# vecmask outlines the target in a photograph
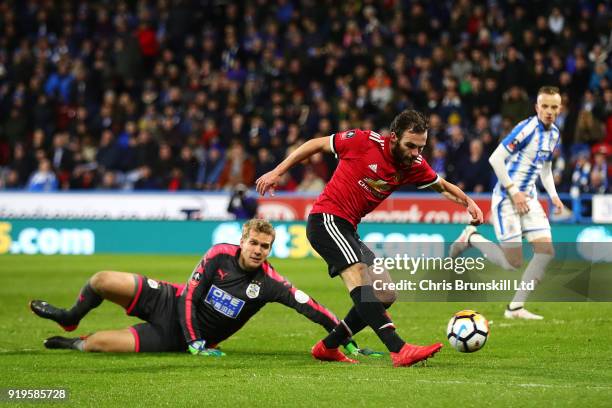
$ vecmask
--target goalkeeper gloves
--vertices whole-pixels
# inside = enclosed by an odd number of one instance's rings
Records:
[[[193,355],[206,356],[219,357],[227,355],[218,349],[210,348],[206,348],[206,342],[203,340],[196,340],[188,344],[188,348],[189,352]]]
[[[368,348],[360,349],[357,344],[354,340],[350,340],[344,347],[346,354],[356,356],[361,355],[375,358],[379,358],[384,356],[383,352],[374,351],[374,350]]]

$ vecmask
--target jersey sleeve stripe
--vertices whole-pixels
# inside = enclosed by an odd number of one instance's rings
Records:
[[[268,262],[265,262],[262,264],[262,268],[265,274],[274,280],[283,283],[285,280],[281,275],[276,272]]]
[[[422,185],[418,185],[417,188],[418,189],[423,189],[431,186],[432,185],[437,183],[440,179],[439,175],[436,175],[435,179],[432,181],[428,183]]]
[[[338,318],[334,315],[331,312],[321,305],[315,302],[312,298],[313,297],[309,297],[309,299],[307,303],[310,307],[329,318],[332,321],[336,324],[340,323],[339,322]],[[295,297],[295,292],[298,290],[294,287],[290,288],[291,295]]]
[[[369,139],[380,144],[381,146],[383,145],[383,141],[379,139],[374,138],[370,136]]]
[[[239,248],[239,245],[229,244],[217,244],[210,249],[206,254],[206,260],[211,259],[220,254],[227,254],[231,256],[235,256]]]
[[[337,159],[337,151],[336,153],[334,138],[335,140],[335,134],[331,134],[333,135],[329,136],[330,142],[330,147],[331,151]]]
[[[195,333],[193,326],[192,317],[192,313],[193,293],[196,287],[190,284],[188,286],[186,298],[185,303],[186,311],[185,315],[187,328],[192,341],[196,340],[198,339]]]

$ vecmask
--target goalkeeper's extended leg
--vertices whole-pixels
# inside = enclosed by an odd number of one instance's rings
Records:
[[[50,337],[44,341],[44,346],[49,349],[70,349],[89,352],[133,352],[138,351],[134,335],[129,328],[120,330],[113,330],[97,332],[89,336],[83,337],[70,338],[58,336]]]
[[[92,276],[81,290],[73,306],[69,309],[65,309],[57,307],[43,300],[32,300],[30,303],[30,308],[34,313],[40,317],[52,320],[56,322],[66,331],[72,331],[76,329],[80,321],[88,312],[97,307],[106,299],[127,308],[136,294],[138,286],[138,275],[129,273],[110,271],[101,271]]]

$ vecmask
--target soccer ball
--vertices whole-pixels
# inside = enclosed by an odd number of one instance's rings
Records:
[[[486,343],[489,333],[489,327],[487,319],[478,312],[471,310],[463,310],[456,313],[450,320],[447,327],[447,337],[451,346],[460,352],[474,352],[482,348]]]

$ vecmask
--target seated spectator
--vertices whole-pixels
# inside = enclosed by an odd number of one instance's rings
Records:
[[[612,70],[604,39],[609,36],[610,2],[595,2],[576,17],[569,6],[550,5],[548,13],[527,13],[522,6],[503,18],[508,4],[466,7],[467,2],[440,2],[426,7],[418,2],[359,2],[347,8],[340,2],[326,2],[326,12],[312,14],[312,7],[301,2],[258,1],[241,8],[237,2],[181,1],[177,12],[168,1],[135,2],[65,2],[59,14],[50,1],[6,2],[1,51],[0,158],[5,186],[25,186],[38,161],[29,166],[10,154],[20,143],[30,151],[42,149],[49,158],[62,188],[101,187],[108,171],[115,171],[118,184],[132,189],[146,166],[161,188],[175,188],[230,189],[240,182],[248,184],[268,166],[258,153],[268,149],[275,161],[280,160],[291,146],[302,144],[305,138],[358,127],[380,131],[401,110],[411,107],[430,115],[428,160],[438,142],[446,143],[446,174],[451,182],[458,175],[460,162],[467,159],[471,137],[483,141],[485,159],[517,122],[533,115],[533,104],[539,84],[560,86],[563,96],[563,110],[557,121],[567,152],[573,142],[612,144]],[[336,162],[327,155],[322,160],[306,163],[325,181]],[[303,166],[295,166],[286,186],[303,181]],[[158,163],[162,156],[157,145],[170,145],[172,162]],[[74,177],[73,164],[98,166],[92,175],[89,170]],[[185,145],[190,147],[193,157],[176,164]],[[243,143],[242,157],[234,159],[233,140]],[[28,24],[34,15],[51,19],[42,24]],[[570,178],[574,167],[567,162],[561,179]],[[50,22],[58,15],[62,26]]]
[[[570,190],[570,194],[574,197],[578,197],[581,192],[587,192],[589,189],[590,175],[592,166],[589,160],[590,156],[590,153],[588,149],[579,150],[575,155],[575,162],[571,177],[572,183]]]
[[[219,181],[221,174],[225,167],[226,159],[221,150],[215,147],[209,149],[205,159],[204,165],[200,167],[197,179],[196,186],[208,190],[216,190],[220,188]]]
[[[479,140],[475,139],[470,142],[469,149],[469,156],[463,160],[462,164],[458,167],[459,175],[460,173],[458,186],[464,190],[464,191],[480,193],[489,190],[489,186],[491,182],[491,168],[488,162],[488,158],[483,156],[483,143]]]
[[[255,166],[255,179],[259,178],[262,175],[273,169],[276,165],[276,161],[270,152],[269,148],[261,147],[257,152],[257,162]]]
[[[457,183],[459,175],[459,168],[462,163],[469,155],[469,149],[468,144],[465,139],[463,130],[459,125],[449,127],[449,133],[450,137],[446,144],[447,149],[446,160],[446,173],[450,182]]]
[[[590,183],[585,187],[584,192],[591,194],[606,194],[609,190],[607,184],[607,179],[604,178],[602,173],[598,171],[593,171],[590,175]]]
[[[308,166],[305,169],[303,177],[301,181],[297,187],[295,191],[302,192],[316,193],[320,193],[324,189],[325,185],[325,181],[316,175],[312,167]]]
[[[430,165],[435,172],[443,178],[446,178],[446,153],[447,151],[446,144],[442,142],[438,142],[434,146]]]
[[[607,145],[601,144],[594,147],[593,150],[593,165],[590,173],[597,173],[601,176],[597,177],[600,182],[604,192],[608,191],[609,187],[608,176],[612,166],[608,166],[607,160],[610,155],[611,150]]]
[[[252,185],[254,181],[255,171],[255,164],[245,151],[243,146],[239,141],[234,141],[228,150],[226,163],[219,178],[219,186],[223,189],[231,189],[239,184]]]
[[[198,160],[194,155],[191,146],[186,145],[181,148],[180,157],[177,164],[178,164],[182,177],[181,189],[193,189],[195,186],[200,167],[200,164]]]
[[[54,191],[58,190],[59,184],[56,176],[52,169],[50,159],[44,158],[39,161],[38,170],[33,173],[27,183],[26,190],[44,192]]]
[[[24,187],[26,184],[32,171],[34,170],[36,163],[31,154],[27,151],[22,143],[17,143],[13,150],[13,156],[11,162],[8,167],[11,170],[15,172],[14,179],[10,184],[12,188]]]
[[[108,170],[103,173],[101,179],[102,179],[98,189],[103,190],[114,190],[119,189],[120,186],[117,179],[117,174],[113,171]]]
[[[603,126],[595,117],[591,111],[589,110],[582,109],[578,114],[574,138],[574,142],[592,144],[602,141],[604,137]]]

